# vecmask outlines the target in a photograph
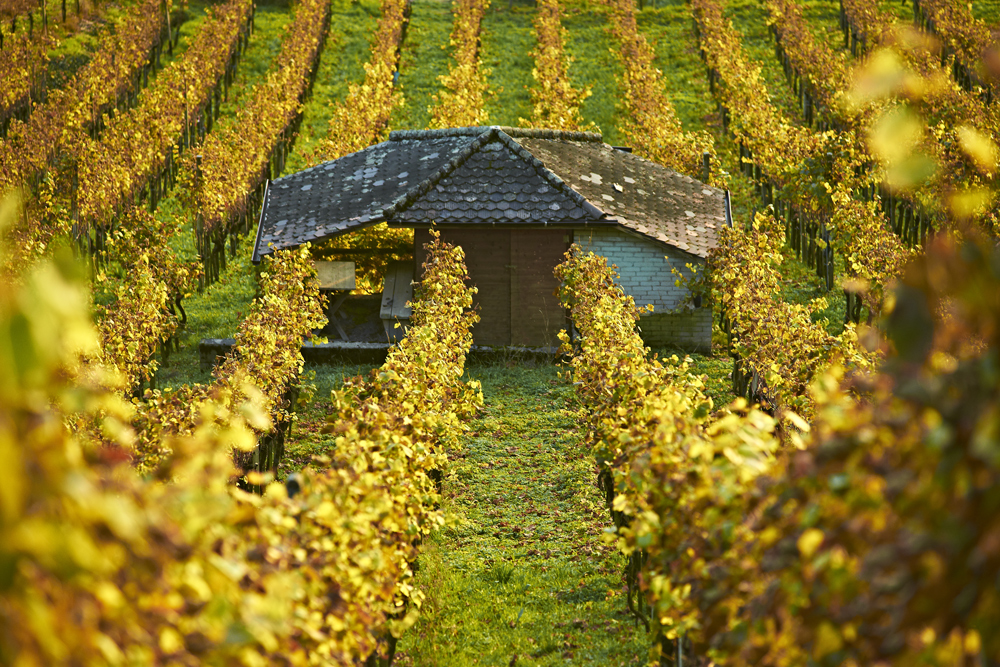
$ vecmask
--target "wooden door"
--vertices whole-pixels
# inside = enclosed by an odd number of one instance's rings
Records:
[[[553,274],[554,267],[560,263],[569,244],[568,232],[564,230],[446,229],[441,231],[442,240],[463,247],[471,282],[479,289],[473,304],[479,308],[480,321],[473,329],[474,342],[479,345],[499,346],[514,345],[534,347],[558,345],[557,331],[566,326],[565,312],[556,293],[559,285]],[[422,245],[430,239],[428,230],[417,229],[415,236],[417,271],[426,257]]]
[[[474,307],[478,307],[480,321],[473,329],[474,342],[479,345],[498,346],[510,345],[511,336],[510,245],[510,230],[474,229],[441,229],[441,240],[463,247],[471,284],[479,289],[473,300]],[[417,254],[418,270],[426,255],[422,245],[431,239],[427,230],[416,230],[415,238]]]
[[[557,334],[565,325],[565,313],[558,296],[559,281],[554,276],[554,268],[560,263],[569,244],[566,230],[535,230],[511,230],[511,272],[511,298],[510,303],[511,337],[510,344],[534,347],[555,347],[559,345]]]

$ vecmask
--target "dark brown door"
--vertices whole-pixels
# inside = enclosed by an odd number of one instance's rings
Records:
[[[510,344],[511,330],[510,306],[511,302],[510,271],[509,267],[511,249],[510,234],[508,230],[448,230],[441,235],[445,239],[462,247],[464,251],[471,281],[479,290],[473,300],[479,309],[480,321],[473,329],[474,342],[479,345],[501,346]]]
[[[565,325],[565,313],[556,293],[559,284],[553,274],[554,267],[562,261],[563,254],[568,247],[568,231],[536,230],[442,229],[442,239],[463,248],[471,281],[479,289],[473,304],[479,307],[480,321],[473,330],[475,344],[492,346],[519,345],[534,347],[558,345],[557,333]],[[417,272],[425,257],[422,245],[430,239],[428,231],[419,229],[415,233]]]
[[[511,295],[510,308],[511,330],[511,344],[536,347],[541,346],[559,346],[557,334],[565,325],[565,312],[559,300],[557,292],[559,284],[553,273],[555,266],[561,262],[568,243],[565,230],[511,230]]]
[[[471,282],[479,289],[473,300],[474,307],[478,307],[480,321],[473,329],[474,342],[479,345],[500,346],[511,344],[511,292],[510,269],[511,240],[509,230],[447,229],[441,231],[441,238],[445,241],[462,247]],[[419,268],[426,256],[422,245],[431,239],[427,230],[417,229],[415,235],[416,255],[419,273],[423,270]]]

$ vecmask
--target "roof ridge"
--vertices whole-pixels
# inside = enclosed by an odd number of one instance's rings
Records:
[[[494,126],[480,126],[451,128],[428,130],[395,130],[390,133],[388,141],[422,140],[445,137],[479,136],[492,131],[500,131],[511,137],[588,142],[603,142],[602,133],[513,127],[493,125]]]
[[[382,216],[387,219],[407,208],[418,199],[423,196],[442,179],[465,163],[469,158],[496,133],[495,129],[489,127],[489,131],[476,134],[471,133],[451,136],[461,136],[476,137],[467,147],[450,160],[446,162],[432,174],[399,197],[394,200],[380,212]]]
[[[533,166],[542,177],[590,214],[596,218],[612,217],[595,205],[551,170],[527,148],[523,146],[501,129],[496,137],[517,155]]]
[[[449,136],[472,136],[476,137],[468,146],[427,178],[395,200],[382,210],[382,215],[387,219],[403,211],[428,192],[444,178],[459,168],[484,145],[492,141],[498,141],[505,146],[515,155],[531,165],[541,177],[596,219],[611,217],[564,181],[528,150],[508,134],[504,126],[491,126],[484,128],[455,128],[462,131],[471,130],[483,130],[475,133],[469,132]],[[440,131],[431,130],[427,131],[400,131],[409,134]],[[444,135],[434,134],[439,137]]]

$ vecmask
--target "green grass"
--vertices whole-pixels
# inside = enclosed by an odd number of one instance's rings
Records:
[[[836,1],[828,0],[803,0],[801,4],[803,18],[809,26],[814,36],[836,50],[842,50],[844,42],[842,33],[839,27],[839,6]]]
[[[783,251],[784,257],[781,270],[782,284],[781,298],[786,302],[808,306],[813,299],[823,298],[827,299],[828,307],[815,312],[812,318],[814,322],[826,320],[826,330],[833,335],[838,335],[843,331],[846,302],[843,290],[835,288],[828,292],[824,291],[825,286],[813,270],[799,261],[792,250],[786,247]],[[834,278],[844,275],[843,257],[835,256]]]
[[[509,3],[499,1],[492,4],[483,19],[480,55],[482,66],[488,70],[487,79],[491,93],[485,104],[490,124],[518,127],[520,118],[530,119],[532,112],[530,89],[535,83],[531,73],[535,63],[530,53],[538,43],[532,32],[533,9],[528,5],[515,4],[508,10]]]
[[[709,90],[705,67],[699,55],[690,12],[684,0],[667,0],[656,7],[648,6],[636,15],[638,28],[656,52],[655,66],[662,71],[665,88],[684,129],[688,131],[705,130],[715,117],[715,103]]]
[[[256,280],[249,258],[254,235],[248,235],[242,239],[236,258],[232,259],[218,281],[200,293],[196,293],[182,301],[188,316],[187,325],[179,333],[180,351],[171,354],[168,363],[157,370],[156,387],[175,386],[197,382],[206,383],[212,380],[210,371],[200,371],[198,345],[202,338],[225,338],[234,336],[245,317],[256,294]]]
[[[644,665],[649,636],[628,617],[622,593],[624,559],[600,537],[611,522],[596,484],[596,469],[590,452],[584,446],[570,386],[554,365],[522,365],[512,366],[467,365],[465,378],[481,380],[487,405],[470,424],[460,450],[451,452],[443,486],[443,507],[450,522],[425,543],[418,562],[416,584],[427,596],[418,621],[399,642],[396,664],[402,666],[509,665],[516,654],[516,665]],[[369,366],[311,366],[317,399],[300,414],[287,443],[279,478],[300,468],[333,447],[333,437],[320,433],[329,411],[329,393],[348,377],[369,372]],[[732,364],[722,347],[714,356],[691,355],[691,372],[707,376],[707,394],[718,408],[732,401],[729,374]],[[668,357],[676,351],[660,350]]]
[[[332,390],[342,387],[344,379],[360,375],[367,376],[373,367],[362,365],[308,365],[302,379],[303,383],[310,383],[316,388],[313,401],[301,408],[291,432],[287,437],[285,453],[279,467],[278,478],[282,479],[312,462],[313,457],[326,455],[334,446],[334,436],[321,433],[331,408],[330,396]]]
[[[592,94],[582,104],[581,113],[585,122],[593,122],[601,129],[605,143],[620,145],[625,141],[618,130],[620,109],[618,103],[621,94],[619,83],[622,71],[621,63],[615,55],[613,42],[607,31],[606,11],[600,5],[583,2],[566,3],[563,24],[567,31],[566,51],[573,60],[569,69],[571,83],[578,88],[590,88]]]
[[[206,19],[206,9],[212,4],[204,0],[189,0],[186,5],[184,22],[180,25],[178,40],[170,54],[165,49],[161,57],[161,64],[163,69],[184,54],[192,38]]]
[[[713,332],[713,351],[712,355],[694,354],[687,355],[690,359],[690,373],[705,377],[705,395],[712,399],[714,407],[718,409],[731,403],[735,398],[732,389],[731,373],[733,364],[732,359],[727,353],[726,343],[724,335],[716,325]],[[682,359],[686,356],[683,352],[660,350],[660,357],[675,354]]]
[[[774,53],[774,42],[767,26],[767,12],[758,0],[731,0],[725,4],[725,17],[733,21],[733,26],[742,37],[742,45],[752,63],[760,65],[762,69],[762,79],[766,86],[773,104],[783,111],[790,121],[797,123],[801,121],[802,115],[794,92],[789,85],[782,69]]]
[[[913,20],[913,10],[911,2],[902,2],[899,0],[879,0],[878,5],[881,10],[889,14],[896,16],[899,21],[906,24],[911,24]]]
[[[370,41],[380,14],[378,3],[374,0],[333,0],[331,26],[325,47],[321,55],[319,70],[311,95],[305,104],[303,121],[293,150],[286,163],[284,174],[294,173],[308,166],[311,152],[319,141],[326,136],[333,105],[346,97],[349,85],[364,80],[363,64],[370,58]]]
[[[972,12],[975,17],[986,22],[988,25],[992,26],[994,30],[1000,28],[1000,1],[996,0],[977,0],[972,3]]]
[[[126,13],[133,3],[113,4],[106,4],[100,17],[75,17],[75,4],[70,0],[67,3],[67,20],[64,25],[61,21],[61,9],[59,3],[48,3],[49,33],[59,40],[58,44],[48,52],[49,58],[47,88],[51,90],[63,87],[77,70],[90,60],[93,52],[99,48],[98,32],[103,29],[104,25],[112,23]]]
[[[429,109],[434,103],[433,97],[442,88],[437,77],[447,74],[449,59],[448,43],[453,20],[449,3],[438,0],[419,0],[414,3],[405,41],[403,45],[398,85],[404,97],[404,104],[394,110],[390,122],[393,129],[426,129],[431,119]]]
[[[252,101],[252,86],[263,81],[279,53],[286,26],[290,24],[292,17],[286,2],[257,2],[254,20],[254,27],[248,48],[244,52],[237,70],[234,85],[230,87],[229,99],[222,109],[223,117],[233,117],[238,110]]]
[[[482,380],[486,407],[472,424],[461,451],[453,452],[444,482],[444,510],[453,517],[448,526],[430,537],[420,557],[416,583],[427,596],[418,621],[399,642],[396,664],[404,666],[531,665],[644,665],[649,640],[627,615],[622,589],[623,558],[612,548],[602,544],[601,535],[611,522],[595,484],[596,472],[591,455],[582,444],[576,415],[565,407],[572,388],[558,378],[554,366],[532,368],[470,367],[467,375]]]

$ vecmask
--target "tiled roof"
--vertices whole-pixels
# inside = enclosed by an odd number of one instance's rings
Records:
[[[638,233],[704,258],[718,242],[718,229],[724,222],[724,192],[602,143],[600,134],[498,127],[419,131],[397,131],[385,142],[270,183],[260,218],[253,260],[276,249],[319,240],[386,220],[393,226],[460,225],[559,226],[621,225]]]
[[[635,155],[601,144],[529,138],[518,138],[519,142],[575,190],[594,203],[608,215],[615,217],[622,226],[700,257],[707,257],[709,251],[718,245],[718,230],[725,225],[725,192]]]

